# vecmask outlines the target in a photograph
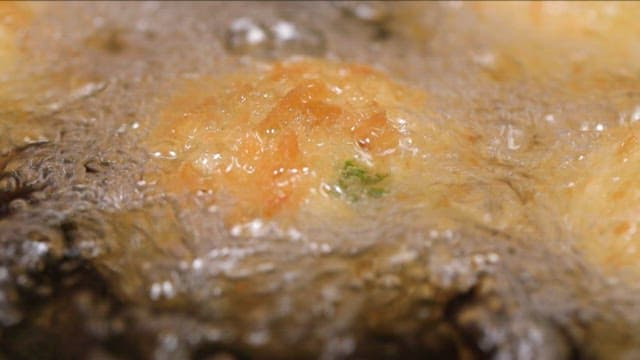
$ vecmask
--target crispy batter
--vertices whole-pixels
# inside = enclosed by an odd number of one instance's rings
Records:
[[[359,158],[374,170],[388,172],[391,165],[406,155],[400,144],[400,138],[410,139],[414,130],[404,122],[415,122],[425,104],[425,93],[391,81],[387,76],[367,66],[316,60],[298,60],[272,64],[267,70],[233,75],[220,79],[198,79],[183,86],[162,112],[160,121],[148,137],[147,146],[152,156],[162,162],[166,173],[154,176],[163,188],[173,193],[213,190],[231,196],[237,203],[235,218],[247,220],[256,217],[270,217],[285,211],[297,210],[301,204],[315,197],[326,197],[331,183],[335,182],[340,168],[345,160]],[[400,119],[399,110],[411,111],[414,118]]]

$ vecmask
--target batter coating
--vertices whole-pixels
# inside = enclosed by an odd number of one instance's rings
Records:
[[[214,190],[230,196],[236,204],[239,219],[266,217],[293,210],[306,203],[329,198],[331,202],[340,199],[350,202],[383,196],[389,192],[403,159],[412,157],[411,146],[417,118],[424,107],[426,94],[391,81],[383,74],[367,66],[315,60],[294,60],[275,64],[260,72],[232,75],[222,79],[201,79],[187,83],[162,112],[160,122],[149,135],[147,145],[153,158],[160,160],[168,174],[156,178],[162,187],[174,193]]]

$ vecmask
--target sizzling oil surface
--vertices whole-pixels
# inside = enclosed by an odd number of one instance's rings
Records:
[[[639,9],[634,3],[480,3],[270,4],[48,4],[45,12],[22,10],[21,5],[1,5],[0,16],[20,21],[0,27],[0,50],[3,81],[0,91],[0,164],[2,168],[0,233],[4,250],[2,260],[9,280],[43,267],[44,256],[79,256],[94,267],[134,324],[128,334],[150,334],[152,345],[138,346],[160,358],[187,358],[204,344],[231,344],[258,354],[320,354],[329,359],[370,352],[371,332],[429,343],[434,325],[445,316],[470,334],[479,353],[526,358],[570,356],[559,340],[565,334],[587,354],[637,356],[640,310],[637,305],[640,237],[637,233],[640,99]],[[107,315],[93,314],[91,336],[101,339],[120,330]],[[0,300],[0,321],[16,324],[21,312]],[[478,309],[454,304],[484,291],[491,294]],[[8,195],[19,184],[30,197]]]

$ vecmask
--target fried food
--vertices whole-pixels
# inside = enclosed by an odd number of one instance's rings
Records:
[[[28,26],[39,6],[35,3],[7,1],[0,4],[0,73],[4,74],[12,69],[20,54],[20,49],[19,32]]]
[[[420,131],[426,97],[424,92],[393,82],[384,74],[368,66],[306,59],[270,64],[266,69],[228,76],[222,79],[203,78],[184,84],[165,108],[146,141],[150,153],[163,169],[160,174],[149,177],[148,181],[158,181],[160,186],[172,193],[214,191],[230,197],[234,203],[234,219],[270,218],[285,211],[291,217],[302,205],[320,210],[319,201],[334,211],[347,211],[342,202],[354,202],[361,198],[377,198],[396,191],[397,183],[417,157],[416,143],[422,143],[425,133]]]
[[[313,2],[205,2],[183,3],[72,2],[47,4],[47,12],[20,13],[22,4],[0,5],[20,26],[1,25],[0,47],[13,55],[0,90],[0,318],[0,358],[324,358],[637,358],[640,345],[640,303],[637,224],[640,99],[640,54],[635,40],[640,9],[634,3],[362,2],[336,4]]]
[[[165,190],[175,193],[213,190],[232,196],[238,216],[246,220],[258,217],[269,218],[284,211],[296,211],[303,203],[317,201],[312,197],[355,197],[358,190],[339,185],[339,171],[345,162],[356,161],[362,163],[360,171],[383,173],[393,178],[404,158],[411,157],[410,149],[401,147],[401,142],[410,144],[416,132],[415,120],[424,106],[425,93],[392,82],[383,74],[367,66],[335,63],[317,60],[301,60],[273,64],[261,71],[227,76],[222,79],[199,79],[183,86],[160,115],[161,119],[148,137],[148,149],[154,159],[165,159],[167,170],[156,178]],[[379,188],[371,188],[377,198],[385,192],[381,183]]]
[[[578,245],[585,251],[586,255],[613,276],[623,277],[629,275],[640,276],[640,269],[638,265],[640,240],[638,233],[638,205],[640,198],[639,168],[640,152],[638,141],[640,134],[636,124],[615,128],[605,132],[602,137],[594,142],[593,149],[582,156],[578,163],[557,177],[563,182],[557,186],[561,189],[559,201],[565,202],[565,219],[566,225],[578,240]]]

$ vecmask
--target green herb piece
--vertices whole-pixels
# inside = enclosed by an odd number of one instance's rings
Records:
[[[341,195],[354,202],[366,197],[374,198],[378,198],[388,193],[382,183],[390,175],[386,174],[374,173],[363,164],[359,163],[354,160],[347,160],[340,171],[340,175],[335,193]]]

